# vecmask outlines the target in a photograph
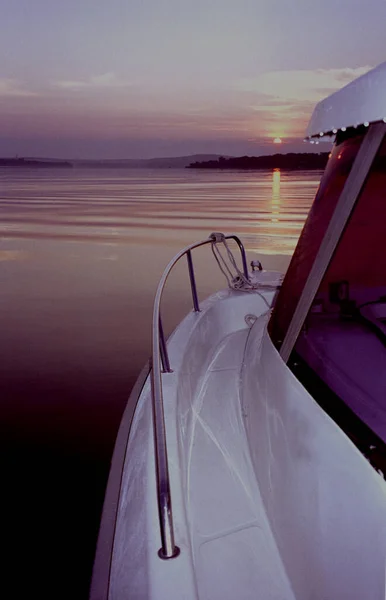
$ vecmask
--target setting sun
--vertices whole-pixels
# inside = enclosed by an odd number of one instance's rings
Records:
[[[273,143],[276,144],[281,144],[282,142],[281,138],[277,137],[275,139],[274,137]]]

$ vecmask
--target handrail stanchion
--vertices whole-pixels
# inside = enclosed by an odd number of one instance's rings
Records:
[[[240,250],[242,260],[243,268],[244,275],[247,280],[249,280],[248,270],[246,256],[244,245],[238,237],[234,235],[231,236],[226,236],[230,239],[231,239],[235,240]]]
[[[191,250],[188,250],[186,254],[189,272],[191,287],[192,296],[194,309],[195,312],[199,312],[200,310],[197,292],[195,277],[193,263],[192,259]]]
[[[172,372],[170,365],[167,348],[165,340],[161,316],[159,318],[159,328],[160,346],[159,344],[160,349],[161,359],[163,372],[168,373]]]
[[[167,279],[175,264],[186,254],[188,263],[194,309],[196,312],[200,311],[192,259],[191,250],[207,244],[213,243],[213,238],[208,239],[191,245],[181,251],[170,261],[161,278],[156,293],[153,310],[152,335],[152,368],[151,372],[152,394],[153,428],[155,452],[156,482],[161,542],[161,548],[158,553],[159,557],[163,559],[169,559],[177,557],[181,551],[175,543],[169,472],[167,452],[166,433],[163,398],[161,368],[166,373],[172,373],[160,314],[160,307],[163,290]],[[224,239],[232,239],[237,243],[241,253],[244,276],[249,279],[244,245],[236,235],[224,236]]]

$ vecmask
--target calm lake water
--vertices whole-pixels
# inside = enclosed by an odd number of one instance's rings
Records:
[[[237,233],[246,245],[249,259],[258,257],[266,268],[285,269],[322,176],[319,172],[281,173],[277,171],[251,173],[178,170],[0,170],[0,273],[2,285],[0,298],[1,330],[0,355],[0,430],[3,482],[3,545],[14,568],[7,571],[14,591],[12,597],[67,598],[87,598],[97,533],[110,460],[119,421],[135,378],[150,354],[151,310],[156,285],[166,263],[181,247],[217,231]],[[168,333],[190,308],[189,283],[185,264],[180,264],[170,279],[162,307]],[[213,260],[208,247],[193,254],[201,297],[226,285]]]

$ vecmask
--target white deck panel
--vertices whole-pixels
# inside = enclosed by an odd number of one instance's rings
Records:
[[[240,403],[240,376],[248,331],[243,330],[228,336],[220,343],[197,396],[193,408],[195,421],[188,472],[187,501],[190,518],[194,561],[198,574],[197,583],[200,598],[207,600],[222,600],[226,598],[240,598],[247,600],[255,600],[257,589],[261,598],[273,600],[295,599],[276,546],[260,494],[249,452]],[[213,585],[214,577],[217,583]]]

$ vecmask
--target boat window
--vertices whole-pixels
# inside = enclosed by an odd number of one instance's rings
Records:
[[[295,354],[322,385],[329,390],[382,441],[386,442],[386,191],[386,142],[384,139],[365,184],[323,279],[295,346]],[[336,195],[340,193],[359,140],[353,137],[334,148],[333,156],[319,191],[318,203],[326,202],[327,206],[308,221],[300,250],[307,263],[311,262],[320,243],[320,237],[325,229],[324,217],[331,214],[331,204],[336,203]],[[344,169],[337,166],[338,161],[343,161]],[[301,271],[302,281],[307,274]]]
[[[270,336],[278,349],[284,338],[301,294],[335,208],[363,139],[364,133],[351,135],[342,140],[338,140],[333,149],[314,201],[285,277],[269,326]]]

